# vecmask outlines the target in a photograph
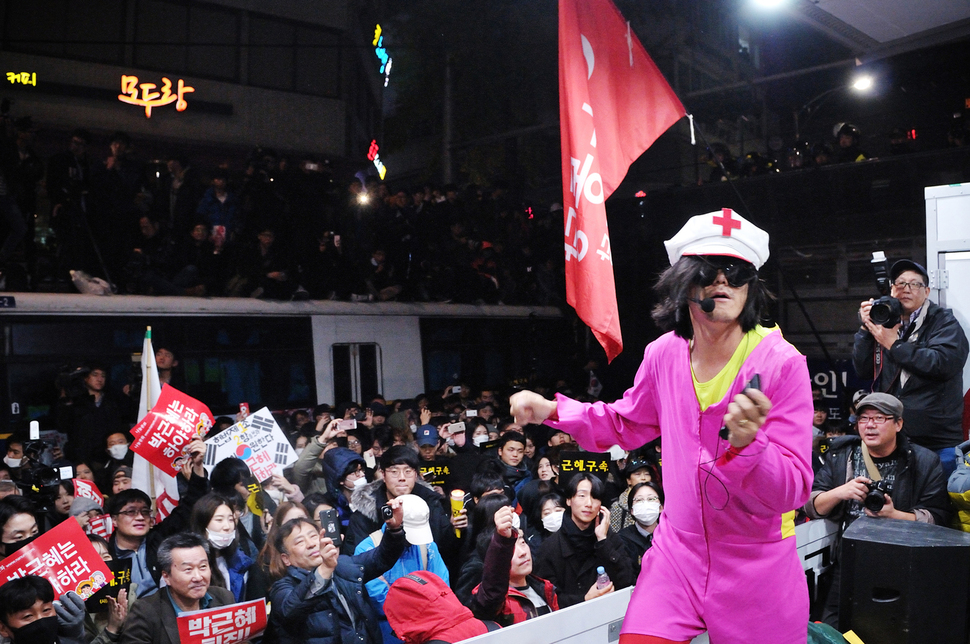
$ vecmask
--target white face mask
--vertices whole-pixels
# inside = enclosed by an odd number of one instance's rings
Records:
[[[649,526],[655,524],[659,519],[661,508],[659,501],[642,501],[634,504],[632,508],[632,514],[638,523],[644,526]]]
[[[21,466],[22,458],[13,458],[8,456],[4,456],[3,460],[9,467],[13,468],[17,468]]]
[[[542,518],[543,527],[548,532],[553,533],[557,532],[561,528],[564,512],[565,511],[555,511]]]
[[[278,504],[284,500],[285,493],[281,490],[277,489],[267,489],[269,490],[264,490],[273,501]]]
[[[410,424],[409,426],[412,433],[416,433],[418,429],[418,425],[414,424]]]
[[[208,529],[206,529],[207,537],[212,546],[218,549],[223,549],[232,544],[235,539],[235,532],[223,533],[225,532],[214,532]]]
[[[368,483],[366,476],[361,476],[353,482],[353,489],[357,489],[362,487]]]
[[[108,451],[112,458],[116,460],[121,460],[125,457],[127,453],[129,448],[127,444],[117,444],[109,447]]]
[[[472,438],[473,442],[476,447],[488,441],[488,435],[479,435]]]
[[[297,456],[299,457],[303,452],[305,448],[301,447],[297,447],[299,448],[294,448],[294,450]]]

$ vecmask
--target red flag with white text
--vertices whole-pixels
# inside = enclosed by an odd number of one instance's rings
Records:
[[[659,136],[684,115],[686,111],[611,0],[559,0],[559,81],[564,193],[564,217],[567,300],[601,343],[610,361],[622,351],[609,233],[607,224],[605,202],[621,182],[630,166]]]

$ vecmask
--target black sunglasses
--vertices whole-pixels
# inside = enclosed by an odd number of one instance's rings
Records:
[[[729,285],[736,288],[748,283],[757,277],[757,271],[752,264],[743,260],[724,256],[695,256],[703,262],[696,280],[700,286],[706,286],[712,284],[717,278],[718,272],[722,272],[727,280]]]

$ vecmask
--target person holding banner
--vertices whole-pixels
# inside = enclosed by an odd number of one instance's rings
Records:
[[[56,602],[54,589],[50,582],[40,576],[29,575],[6,582],[0,587],[0,634],[12,644],[87,644],[83,623],[85,612],[84,603],[75,592],[67,592]]]
[[[660,299],[652,317],[668,333],[647,346],[632,388],[614,403],[581,403],[558,394],[552,402],[531,391],[511,396],[512,411],[520,423],[544,423],[571,433],[586,450],[602,453],[614,445],[632,451],[663,434],[665,514],[643,559],[641,575],[632,596],[620,638],[622,644],[687,642],[706,630],[712,641],[757,644],[805,644],[810,600],[794,537],[794,510],[808,501],[812,485],[811,453],[813,405],[806,359],[780,335],[779,329],[760,326],[771,296],[757,275],[768,256],[768,234],[727,208],[693,217],[666,245],[671,264],[655,286]]]

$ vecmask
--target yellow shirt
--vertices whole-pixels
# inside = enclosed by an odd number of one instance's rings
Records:
[[[780,332],[779,327],[766,328],[758,324],[755,328],[745,334],[731,358],[717,375],[710,380],[702,383],[698,381],[692,370],[692,379],[696,395],[702,411],[722,400],[737,376],[743,363],[764,337],[773,332]],[[795,511],[783,513],[781,529],[783,539],[794,535],[794,523]]]

